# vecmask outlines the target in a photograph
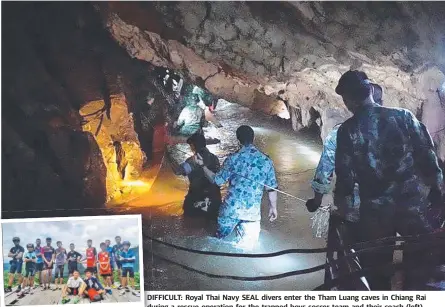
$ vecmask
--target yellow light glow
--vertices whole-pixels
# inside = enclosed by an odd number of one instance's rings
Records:
[[[132,181],[125,180],[120,183],[124,186],[133,187],[149,187],[150,185],[150,184],[145,182],[141,180],[138,180]]]

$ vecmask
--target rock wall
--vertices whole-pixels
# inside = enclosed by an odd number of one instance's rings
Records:
[[[60,85],[59,80],[49,72],[45,62],[39,55],[27,30],[27,25],[18,23],[21,5],[7,3],[2,7],[9,10],[4,16],[3,43],[2,133],[2,209],[4,218],[13,215],[12,211],[44,209],[62,209],[79,207],[94,208],[103,206],[105,201],[105,183],[106,169],[102,159],[102,155],[92,135],[81,130],[81,117],[73,106],[69,91]]]
[[[138,137],[135,131],[133,118],[128,109],[128,104],[124,96],[110,96],[111,102],[110,117],[106,116],[106,112],[101,112],[105,105],[104,100],[91,101],[85,104],[80,110],[80,114],[86,118],[87,122],[83,124],[83,130],[91,133],[94,137],[100,147],[105,165],[107,169],[106,179],[107,201],[120,198],[122,194],[129,192],[123,182],[137,180],[141,174],[143,165],[146,159],[145,154],[142,152]]]
[[[106,165],[107,153],[99,145],[95,136],[84,127],[84,120],[78,112],[87,102],[98,101],[110,106],[114,105],[116,95],[127,99],[118,100],[128,126],[134,127],[129,121],[129,114],[143,96],[142,92],[152,90],[147,81],[147,63],[132,59],[125,50],[121,49],[102,26],[98,15],[89,3],[27,3],[12,2],[2,5],[3,12],[2,111],[2,169],[3,188],[2,199],[3,217],[15,216],[10,211],[37,209],[92,208],[103,207],[107,199],[107,180],[111,174]],[[137,157],[126,156],[130,166],[135,165],[134,170],[126,169],[125,173],[134,177],[139,172],[142,154],[139,148],[133,148],[128,152],[135,153]],[[125,143],[128,133],[116,133],[118,141],[122,141],[124,149],[130,145]],[[136,133],[131,129],[131,147],[138,147]],[[112,118],[117,115],[116,108],[109,108]],[[23,217],[23,212],[15,215]]]
[[[103,22],[113,37],[131,56],[157,65],[180,70],[191,78],[199,76],[204,79],[206,88],[222,98],[251,107],[259,101],[258,91],[268,95],[271,102],[281,100],[288,102],[293,129],[300,129],[318,121],[323,138],[332,126],[350,116],[333,90],[341,74],[349,69],[360,69],[366,71],[370,78],[384,88],[384,103],[389,106],[405,107],[418,114],[422,114],[421,106],[437,102],[437,98],[432,97],[430,90],[438,87],[445,78],[445,18],[445,4],[440,2],[417,3],[401,2],[198,2],[113,3],[99,3],[96,8],[101,14]],[[429,118],[422,119],[431,127]],[[148,22],[141,16],[147,16]]]

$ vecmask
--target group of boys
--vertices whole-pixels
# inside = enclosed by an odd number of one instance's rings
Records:
[[[85,294],[89,296],[91,300],[97,300],[105,293],[112,293],[111,288],[115,288],[113,273],[117,268],[120,281],[118,289],[122,295],[130,291],[127,280],[129,276],[131,288],[135,289],[134,266],[136,258],[134,251],[129,249],[131,244],[127,241],[121,242],[121,237],[115,236],[116,245],[112,246],[110,240],[100,243],[100,253],[92,245],[92,240],[88,240],[85,257],[75,250],[75,246],[72,242],[68,253],[59,240],[56,248],[51,247],[52,239],[47,237],[45,246],[41,246],[41,240],[37,239],[35,245],[31,243],[26,245],[26,251],[20,244],[20,238],[14,236],[13,241],[14,245],[8,254],[10,258],[10,267],[9,280],[5,292],[11,292],[15,275],[17,275],[19,284],[16,291],[20,297],[28,293],[32,293],[32,289],[42,286],[42,290],[57,290],[62,289],[64,303],[70,301],[65,297],[69,294],[79,297]],[[80,279],[78,263],[86,263],[85,280]],[[64,286],[64,269],[66,263],[69,273],[68,283]],[[55,269],[55,288],[50,287],[53,269]],[[96,277],[98,272],[105,282],[105,289]],[[39,277],[39,285],[34,285],[35,274]],[[23,263],[25,266],[25,273],[22,277]]]

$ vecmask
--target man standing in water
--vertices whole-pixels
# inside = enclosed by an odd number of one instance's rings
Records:
[[[261,214],[261,204],[263,193],[265,186],[268,193],[270,206],[269,211],[269,219],[271,222],[277,219],[277,194],[276,190],[278,185],[272,160],[253,145],[254,137],[254,130],[249,126],[242,125],[237,129],[236,135],[241,147],[239,151],[227,157],[221,170],[216,174],[206,166],[201,156],[198,153],[195,157],[197,164],[203,166],[203,170],[210,181],[220,186],[229,181],[228,192],[219,212],[216,236],[219,238],[224,238],[228,236],[235,230],[237,235],[237,242],[240,246],[248,249],[254,247],[259,239]]]
[[[359,183],[360,201],[360,218],[355,233],[360,241],[370,241],[399,234],[404,235],[426,234],[434,230],[426,218],[428,202],[434,207],[444,207],[443,176],[436,157],[432,140],[425,126],[408,110],[399,108],[386,108],[375,103],[371,93],[371,85],[364,72],[348,71],[340,79],[335,93],[341,95],[346,106],[354,115],[339,127],[337,137],[337,149],[335,159],[336,186],[334,194],[334,203],[338,209],[338,214],[344,217],[349,208],[353,207],[355,185]],[[393,251],[380,251],[366,253],[360,256],[360,262],[365,267],[379,266],[391,263],[393,258]],[[391,290],[391,277],[382,271],[373,271],[367,278],[372,290]],[[405,251],[403,261],[414,268],[420,264],[424,264],[427,253]],[[413,277],[413,271],[406,273],[407,281],[414,281],[417,277]],[[408,289],[413,285],[403,284]]]
[[[189,182],[189,189],[183,204],[184,215],[189,216],[204,216],[213,219],[217,218],[221,202],[221,194],[219,186],[209,180],[200,166],[196,164],[195,160],[192,156],[178,166],[172,158],[170,162],[176,175],[188,176]],[[198,154],[202,157],[206,166],[214,173],[218,172],[220,168],[220,164],[218,158],[207,149],[204,135],[196,133],[187,139],[187,143],[189,144],[192,151],[195,155]]]
[[[14,236],[13,241],[14,245],[9,252],[7,256],[11,258],[10,263],[10,269],[9,276],[8,285],[5,289],[5,293],[12,291],[12,285],[14,281],[15,273],[18,277],[18,288],[16,292],[21,292],[21,286],[23,281],[22,270],[24,249],[20,244],[20,238]]]

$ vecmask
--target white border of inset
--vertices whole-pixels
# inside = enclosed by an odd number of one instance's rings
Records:
[[[128,306],[145,306],[144,276],[143,255],[143,247],[142,224],[142,216],[138,213],[133,215],[115,215],[93,216],[65,217],[43,218],[15,219],[11,219],[1,220],[0,234],[1,240],[0,248],[1,258],[3,260],[3,224],[39,222],[54,222],[73,221],[96,220],[104,220],[111,219],[109,220],[122,219],[137,219],[139,228],[139,261],[140,283],[140,302],[105,303],[101,303],[101,306],[119,307]],[[1,275],[0,282],[0,301],[0,307],[6,307],[5,301],[4,284],[4,277],[3,262],[2,264],[0,270]],[[28,305],[29,307],[33,306],[46,307],[52,307],[57,305]],[[85,304],[77,304],[81,306]]]

